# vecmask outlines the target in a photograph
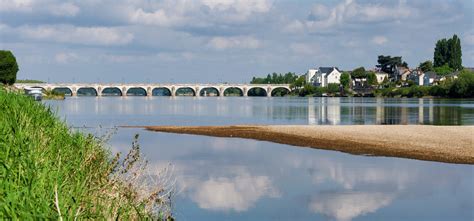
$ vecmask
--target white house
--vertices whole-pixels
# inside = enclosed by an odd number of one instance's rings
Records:
[[[312,78],[308,78],[311,80],[308,82],[316,86],[325,87],[332,83],[340,84],[341,71],[336,67],[319,67]],[[310,71],[307,72],[310,73]]]
[[[313,79],[316,74],[318,71],[318,69],[309,69],[306,74],[306,82],[311,83],[315,80]]]
[[[387,73],[383,72],[376,72],[375,75],[376,75],[377,83],[380,84],[386,79],[388,80],[389,76]]]
[[[425,74],[420,70],[414,70],[407,76],[407,80],[411,80],[416,83],[415,84],[419,86],[423,86],[424,84],[424,78]]]

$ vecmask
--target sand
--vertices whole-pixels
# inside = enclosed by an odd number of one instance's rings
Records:
[[[282,125],[241,125],[237,126],[149,126],[144,128],[152,131],[225,137],[247,138],[291,145],[338,151],[354,154],[363,155],[397,157],[440,162],[466,164],[474,164],[474,126],[439,126],[417,125],[364,125],[342,126]]]

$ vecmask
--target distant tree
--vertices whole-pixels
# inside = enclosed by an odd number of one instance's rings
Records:
[[[331,83],[329,83],[327,87],[327,91],[330,93],[335,93],[340,92],[340,88],[339,84]]]
[[[364,67],[360,67],[355,69],[351,72],[351,77],[355,79],[356,78],[365,78],[367,77],[367,73]]]
[[[269,74],[264,78],[254,77],[253,77],[250,83],[253,84],[290,84],[294,82],[295,82],[298,77],[295,73],[289,72],[285,74],[280,74],[273,72],[275,73]]]
[[[462,70],[462,53],[461,44],[460,40],[457,35],[453,35],[453,37],[449,39],[442,39],[438,40],[435,46],[433,61],[434,59],[434,67],[440,67],[446,64],[454,70]]]
[[[377,78],[375,73],[373,72],[369,72],[367,76],[367,81],[369,85],[377,85],[378,81],[377,83]]]
[[[290,84],[290,88],[294,89],[296,88],[300,88],[304,86],[306,82],[305,76],[303,75],[299,77],[294,81],[294,82]]]
[[[377,67],[379,67],[382,71],[391,75],[393,75],[395,71],[397,66],[401,66],[408,67],[408,65],[406,62],[402,62],[402,58],[401,56],[395,57],[380,55],[379,55],[377,60],[378,64]]]
[[[439,75],[446,75],[452,73],[454,70],[452,68],[451,69],[447,63],[442,66],[440,67],[435,67],[433,70]]]
[[[11,85],[15,83],[18,70],[19,70],[17,62],[15,57],[11,51],[0,50],[0,83],[7,84]]]
[[[430,60],[426,60],[428,61],[425,61],[419,64],[418,68],[423,72],[425,72],[432,71],[433,69],[433,64]]]
[[[349,74],[350,73],[344,72],[341,75],[340,81],[341,85],[345,88],[349,88],[350,82],[350,78],[351,78]]]

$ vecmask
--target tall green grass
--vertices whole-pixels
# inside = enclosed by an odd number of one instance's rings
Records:
[[[125,159],[129,162],[119,162],[120,155],[113,157],[109,151],[94,136],[71,131],[66,124],[57,118],[50,108],[21,95],[5,91],[0,88],[0,219],[57,219],[62,220],[87,219],[171,219],[169,214],[150,210],[156,203],[161,203],[162,199],[156,198],[157,193],[151,193],[150,197],[139,196],[133,185],[120,177],[139,159],[139,150],[137,146]]]

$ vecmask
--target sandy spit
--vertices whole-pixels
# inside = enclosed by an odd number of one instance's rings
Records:
[[[311,147],[319,149],[334,150],[353,154],[408,158],[422,160],[464,164],[474,164],[474,126],[439,126],[417,125],[362,125],[340,126],[282,125],[239,125],[237,126],[149,126],[144,128],[151,131],[224,137],[246,138],[305,147]]]

